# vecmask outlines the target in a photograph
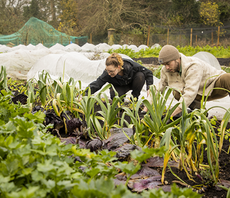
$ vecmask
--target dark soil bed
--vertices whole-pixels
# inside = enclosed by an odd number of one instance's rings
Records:
[[[229,144],[229,140],[224,140],[222,151],[219,158],[219,169],[220,167],[219,174],[220,183],[222,180],[226,180],[230,181],[230,169],[229,171],[230,165],[230,156],[227,152],[229,148],[230,142]],[[210,187],[199,190],[199,193],[203,194],[203,198],[219,198],[223,197],[225,198],[227,194],[227,191],[217,186],[207,185],[205,185]],[[201,186],[206,186],[204,185],[202,184],[204,183],[201,179],[196,176],[194,176],[195,183],[194,181],[189,180],[185,172],[186,171],[181,171],[176,168],[172,168],[173,172],[181,179],[190,186],[201,185]],[[188,187],[186,186],[181,184],[178,179],[173,175],[169,169],[167,169],[165,176],[165,180],[168,184],[172,184],[175,183],[180,187]],[[218,133],[217,130],[219,128],[221,121],[217,121],[216,128],[216,133]],[[156,169],[161,175],[162,168],[153,168]],[[211,181],[208,177],[205,182],[206,184]],[[126,116],[125,118],[129,123],[130,119],[130,118]],[[207,159],[205,157],[204,159],[204,163],[207,163]],[[227,127],[228,130],[230,127],[230,122]],[[140,119],[144,116],[140,114]],[[205,178],[204,175],[203,178]],[[229,185],[228,188],[230,187]]]
[[[226,180],[230,181],[230,173],[229,169],[230,165],[230,155],[226,153],[228,151],[229,145],[229,141],[225,139],[223,149],[219,158],[219,169],[220,167],[219,177],[220,181],[222,180]],[[203,194],[203,197],[206,198],[225,198],[227,194],[227,191],[220,188],[216,186],[212,187],[204,188],[203,191],[201,189],[199,193]],[[202,182],[199,178],[195,176],[194,179],[197,182],[195,183],[188,179],[185,172],[184,171],[180,171],[176,168],[172,168],[173,172],[178,176],[185,182],[189,185],[192,186],[202,184]],[[166,171],[165,180],[170,184],[174,183],[176,181],[179,181],[171,172],[169,169]],[[182,185],[178,182],[177,185],[181,187],[185,187]]]
[[[229,140],[224,140],[224,143],[222,151],[219,158],[219,163],[220,167],[219,176],[220,181],[222,180],[226,180],[230,181],[230,155],[227,153],[230,145]],[[226,197],[227,193],[227,191],[216,186],[214,187],[210,187],[208,188],[202,193],[204,198],[219,198]],[[180,171],[176,168],[172,168],[172,169],[176,175],[177,175],[184,181],[188,184],[192,186],[201,183],[196,177],[195,179],[198,183],[195,183],[188,179],[185,172],[184,171]],[[143,64],[149,64],[158,65],[158,58],[154,57],[150,57],[152,58],[134,58],[135,61],[141,60]],[[169,171],[171,170],[167,170],[166,175],[166,181],[170,183],[171,185],[174,181],[178,181],[178,179]],[[230,65],[230,58],[217,58],[221,66],[225,66],[229,67]],[[179,186],[183,187],[183,186],[177,183]],[[227,127],[230,128],[230,125]]]
[[[224,180],[230,181],[230,155],[228,152],[230,144],[230,139],[225,140],[224,138],[224,141],[221,153],[219,157],[219,181],[218,185],[220,185],[221,181],[226,181]],[[203,194],[203,198],[225,198],[227,194],[227,191],[221,188],[216,185],[211,187],[205,188],[199,192],[199,193]],[[198,185],[204,183],[196,176],[194,176],[195,183],[194,181],[189,180],[185,172],[186,171],[180,171],[179,169],[175,168],[172,167],[172,171],[181,179],[186,183],[191,186]],[[171,172],[168,168],[165,175],[165,181],[166,181],[170,184],[174,183],[175,181],[179,181]],[[218,132],[217,130],[220,126],[221,120],[220,120],[216,122],[216,127],[214,128],[216,131],[216,135]],[[182,185],[178,182],[179,183],[176,182],[177,185],[181,187],[185,187],[186,186]],[[230,129],[230,121],[227,126],[226,130]],[[207,158],[204,158],[204,163],[208,164],[207,163]],[[227,188],[230,188],[230,183],[226,184]],[[205,183],[209,182],[209,178],[207,178]],[[161,168],[157,170],[161,173]],[[217,139],[218,137],[218,135],[217,135]]]
[[[172,185],[170,184],[176,183],[177,185],[178,186],[182,188],[187,187],[192,187],[198,185],[202,186],[203,188],[198,191],[197,189],[193,188],[195,192],[196,191],[197,191],[203,195],[203,198],[225,198],[227,194],[227,191],[217,186],[209,185],[206,184],[211,182],[212,180],[203,176],[203,180],[205,178],[205,182],[203,181],[198,177],[194,175],[193,180],[194,178],[195,182],[189,180],[185,172],[186,171],[180,171],[179,169],[172,167],[173,172],[182,180],[187,184],[189,185],[187,186],[178,180],[179,179],[173,175],[171,171],[167,168],[165,176],[165,180],[167,185]],[[224,185],[220,183],[225,180],[230,181],[230,155],[227,153],[229,149],[229,144],[230,146],[229,140],[224,140],[222,151],[219,158],[219,181],[218,185]],[[157,170],[161,175],[162,171],[162,168],[158,167],[154,168],[153,169]],[[221,121],[217,121],[216,129],[218,129]],[[130,122],[130,118],[129,117],[125,117],[125,119],[129,122]],[[230,182],[225,185],[228,189],[230,186]],[[97,105],[95,105],[96,111],[99,110]],[[206,160],[204,156],[204,163],[207,163],[207,158]],[[230,122],[227,127],[228,130],[230,127]],[[96,144],[100,143],[97,139]],[[140,118],[144,116],[140,114]],[[87,142],[83,147],[87,146]],[[79,144],[81,148],[81,144],[79,143]],[[71,143],[73,142],[68,142]]]
[[[230,181],[230,155],[227,153],[229,149],[230,144],[229,140],[224,140],[222,151],[219,158],[219,181],[218,186],[222,180],[226,180]],[[225,198],[227,194],[227,191],[217,186],[218,185],[210,187],[212,185],[209,185],[209,187],[199,190],[199,193],[203,194],[203,198]],[[201,179],[196,176],[194,176],[195,183],[194,181],[189,180],[185,172],[186,171],[180,171],[179,169],[175,168],[172,167],[172,171],[181,179],[190,186],[200,185],[204,186],[206,185],[201,185],[205,182],[200,180]],[[179,187],[187,187],[187,186],[180,184],[179,179],[174,176],[168,168],[167,168],[165,176],[165,181],[167,181],[169,185],[170,184],[176,183]],[[221,121],[217,121],[215,130],[217,135],[218,133],[217,129],[219,128]],[[158,172],[162,174],[162,168],[157,168]],[[207,184],[210,180],[207,177],[205,183]],[[207,158],[204,158],[204,163],[208,164],[207,163]],[[228,130],[230,127],[230,122],[227,127]],[[126,117],[126,120],[129,121],[129,117]],[[142,116],[140,113],[140,118],[142,118]],[[204,175],[203,178],[205,178]],[[230,187],[229,185],[228,188]]]
[[[224,180],[230,181],[230,155],[227,153],[229,149],[229,144],[230,146],[229,140],[224,140],[222,151],[219,158],[219,169],[220,167],[219,175],[220,183],[223,179]],[[201,192],[205,198],[217,198],[226,197],[227,193],[227,191],[220,188],[216,186],[212,187],[210,187],[203,190],[205,191]],[[194,179],[197,182],[195,183],[188,179],[186,174],[184,171],[180,171],[176,168],[172,168],[173,172],[186,183],[190,186],[192,186],[202,184],[202,182],[199,178],[195,176]],[[169,185],[175,182],[176,182],[178,186],[182,187],[186,187],[185,186],[175,181],[179,181],[170,171],[168,168],[165,175],[165,181],[167,181]],[[158,172],[161,173],[162,168],[157,168]],[[220,126],[220,120],[217,124],[216,129]],[[125,119],[129,122],[130,122],[130,118],[126,117]],[[228,130],[230,127],[230,122],[227,128]],[[75,144],[76,143],[74,140],[73,142],[69,142]],[[97,106],[95,106],[95,110],[99,110],[100,109],[96,109]],[[61,136],[65,139],[67,137]],[[140,115],[140,118],[144,116]],[[62,132],[63,135],[66,132]],[[230,185],[230,183],[228,187],[229,189]]]

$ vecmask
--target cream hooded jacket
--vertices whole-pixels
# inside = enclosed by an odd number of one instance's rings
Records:
[[[225,73],[227,73],[222,70],[218,70],[214,67],[198,58],[194,57],[188,57],[180,53],[181,57],[181,68],[182,66],[181,74],[178,72],[172,73],[167,70],[165,66],[162,67],[160,81],[158,87],[158,91],[163,91],[165,87],[169,87],[174,88],[181,92],[182,96],[179,102],[182,103],[178,106],[182,109],[182,104],[183,98],[187,107],[193,102],[197,95],[202,95],[204,86],[205,86],[205,96],[210,95],[215,83],[219,76]],[[151,103],[151,96],[148,98]]]

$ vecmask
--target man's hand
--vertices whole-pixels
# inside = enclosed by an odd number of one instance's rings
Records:
[[[178,114],[182,112],[182,109],[179,107],[177,107],[174,111],[171,116],[173,117]]]
[[[146,106],[144,106],[143,111],[142,109],[141,114],[143,114],[143,115],[147,113],[148,110]],[[147,98],[149,96],[150,92],[150,90],[147,90]]]
[[[171,116],[166,122],[166,124],[169,124],[174,121],[181,117],[182,113],[182,111],[178,106],[174,111]]]
[[[147,91],[147,98],[149,96],[150,92],[149,88]]]
[[[82,99],[82,95],[79,96],[74,99],[78,102],[80,102]]]

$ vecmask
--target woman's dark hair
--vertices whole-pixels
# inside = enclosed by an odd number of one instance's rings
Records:
[[[113,65],[116,67],[120,66],[118,65],[123,66],[123,61],[122,57],[118,54],[116,53],[112,53],[106,60],[106,66]]]

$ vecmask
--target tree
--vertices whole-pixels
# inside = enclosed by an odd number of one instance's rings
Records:
[[[23,6],[27,4],[29,2],[26,0],[20,0],[22,1],[14,0],[8,1],[4,0],[0,0],[0,34],[11,34],[19,30],[23,25],[25,21],[22,14],[23,12]]]
[[[140,11],[145,13],[146,19],[147,17],[148,24],[156,24],[160,25],[161,24],[165,24],[168,20],[170,8],[172,3],[171,4],[170,0],[153,0],[155,1],[149,0],[134,0],[138,3],[137,6],[140,7]]]
[[[30,4],[30,6],[28,6],[28,5],[24,7],[24,11],[23,15],[27,21],[30,17],[33,17],[40,18],[40,14],[39,10],[38,1],[36,0],[32,0]]]
[[[32,16],[38,18],[39,18],[39,13],[40,15],[39,10],[38,1],[36,0],[32,0],[31,3],[30,11]]]
[[[76,0],[61,0],[60,3],[61,15],[60,13],[59,19],[60,17],[60,21],[59,25],[58,30],[66,33],[69,35],[76,35],[77,33],[78,22],[77,15],[77,4]]]
[[[154,23],[159,23],[168,17],[162,17],[167,15],[168,0],[154,0],[156,1],[148,0],[99,0],[95,1],[89,0],[78,0],[78,7],[79,29],[79,34],[87,34],[92,33],[96,34],[100,33],[102,34],[107,32],[107,29],[112,28],[116,29],[116,32],[120,32],[129,31],[133,29],[133,28],[138,29],[143,32],[147,31],[148,26]]]
[[[26,20],[27,20],[32,16],[40,19],[46,22],[47,22],[56,28],[58,27],[57,21],[56,17],[59,13],[57,8],[59,3],[59,0],[48,0],[50,1],[44,0],[31,0],[30,3],[31,4],[25,4],[24,7],[24,14],[23,14]]]
[[[56,21],[56,16],[55,5],[54,0],[50,0],[50,8],[52,17],[52,21]]]
[[[59,0],[48,0],[50,1],[44,0],[38,0],[38,4],[40,9],[39,8],[40,15],[39,19],[44,20],[42,21],[48,22],[48,23],[56,28],[58,28],[57,17],[60,13],[58,8]]]
[[[220,13],[220,14],[219,18],[222,23],[229,22],[230,18],[230,1],[228,0],[221,0],[223,1],[218,1],[216,2],[218,6]]]
[[[176,25],[191,24],[197,23],[199,20],[199,6],[200,2],[195,0],[172,0],[172,5],[170,13],[171,14],[170,21],[175,23],[171,24],[173,25]],[[173,19],[176,18],[176,20]]]
[[[200,6],[200,16],[204,24],[210,26],[216,26],[220,25],[220,19],[219,21],[220,14],[220,10],[219,12],[218,6],[214,1],[213,3],[209,1],[207,2],[202,2]]]

